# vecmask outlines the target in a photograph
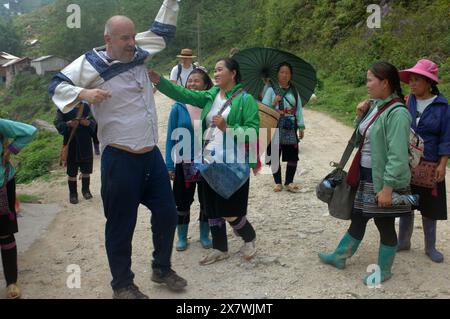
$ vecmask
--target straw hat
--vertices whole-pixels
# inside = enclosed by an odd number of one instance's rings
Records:
[[[191,49],[187,48],[183,49],[182,49],[180,54],[176,56],[178,57],[176,58],[195,58],[198,57],[193,55],[193,51]]]

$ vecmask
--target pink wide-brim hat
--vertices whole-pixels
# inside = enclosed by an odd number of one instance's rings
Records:
[[[418,74],[426,77],[432,80],[437,83],[439,83],[438,74],[438,65],[433,62],[429,60],[425,59],[420,59],[415,66],[409,69],[403,70],[399,72],[399,75],[402,82],[409,84],[409,77],[410,73]]]

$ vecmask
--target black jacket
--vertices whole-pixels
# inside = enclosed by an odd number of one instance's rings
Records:
[[[90,120],[90,125],[86,126],[78,125],[74,136],[69,146],[68,161],[85,162],[93,160],[92,140],[96,133],[96,123],[92,115],[88,104],[84,104],[84,110],[81,118]],[[59,133],[64,136],[63,144],[66,145],[69,139],[72,128],[68,127],[67,122],[75,119],[78,111],[78,106],[71,111],[65,114],[58,110],[54,122],[54,124]]]

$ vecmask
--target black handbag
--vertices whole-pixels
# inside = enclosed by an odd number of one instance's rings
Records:
[[[333,194],[330,203],[328,203],[328,207],[330,215],[336,218],[344,220],[349,220],[352,212],[356,195],[357,188],[351,187],[344,178],[342,182],[335,186]],[[346,172],[342,171],[345,178],[346,178]]]
[[[354,148],[354,142],[356,138],[357,131],[355,130],[343,154],[339,163],[331,162],[330,165],[336,168],[324,178],[320,182],[316,187],[316,195],[318,199],[328,204],[328,207],[330,215],[336,218],[344,220],[349,220],[353,209],[357,188],[349,186],[346,181],[347,177],[347,173],[344,168],[350,157]]]

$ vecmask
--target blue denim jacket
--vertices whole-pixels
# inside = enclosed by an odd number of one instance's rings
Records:
[[[450,155],[450,111],[448,101],[442,94],[439,94],[431,104],[424,111],[419,121],[418,125],[416,125],[417,103],[416,97],[411,93],[409,100],[408,107],[413,119],[412,124],[412,128],[423,138],[425,147],[424,152],[424,159],[428,161],[438,162],[441,156]]]

